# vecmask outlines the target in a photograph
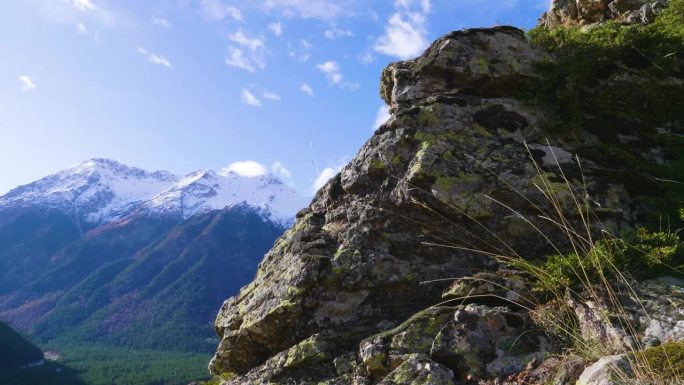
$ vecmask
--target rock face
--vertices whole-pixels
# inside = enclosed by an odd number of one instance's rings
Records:
[[[625,24],[648,23],[654,20],[655,16],[668,5],[669,0],[553,0],[549,10],[540,18],[540,24],[550,27],[584,25],[611,20]]]
[[[544,79],[538,65],[553,63],[554,57],[528,44],[522,31],[511,27],[457,31],[438,39],[419,59],[391,64],[382,74],[381,94],[393,114],[343,170],[318,192],[311,205],[299,213],[296,225],[282,236],[262,261],[255,280],[222,305],[215,324],[221,341],[210,365],[211,373],[224,376],[223,384],[411,384],[454,384],[482,378],[502,378],[524,371],[557,346],[539,332],[524,310],[515,276],[493,279],[484,272],[499,269],[493,255],[543,256],[554,250],[535,229],[542,230],[547,240],[562,248],[563,239],[552,224],[536,216],[548,201],[538,186],[544,185],[560,208],[574,205],[573,195],[562,192],[565,178],[584,187],[596,206],[610,208],[600,213],[604,229],[617,233],[642,217],[644,207],[632,199],[641,178],[601,179],[604,175],[625,175],[634,172],[599,150],[597,134],[579,128],[571,134],[550,131],[552,116],[544,106],[530,99]],[[626,148],[632,156],[648,160],[651,144]],[[616,142],[636,126],[618,125],[607,134]],[[655,133],[658,126],[679,132],[683,126],[656,120],[645,128]],[[632,85],[632,78],[622,76],[632,71],[617,68],[610,76]],[[599,86],[604,95],[610,95],[617,82],[606,81]],[[467,284],[468,277],[482,280],[484,285]],[[672,81],[678,93],[684,89],[681,82]],[[582,170],[573,160],[582,153]],[[574,363],[567,372],[577,373]]]
[[[577,382],[577,385],[615,385],[620,382],[615,378],[619,378],[619,374],[616,375],[615,371],[626,372],[629,370],[629,363],[625,357],[620,355],[616,355],[603,358],[585,369]]]
[[[612,314],[604,310],[609,308],[610,294],[602,293],[592,301],[577,302],[572,300],[570,305],[574,312],[578,321],[580,330],[585,340],[593,340],[602,345],[607,352],[616,354],[626,350],[635,350],[642,346],[647,347],[659,345],[668,341],[684,340],[684,283],[676,281],[673,283],[663,280],[651,280],[639,283],[635,282],[614,294],[624,310],[617,314]],[[628,315],[629,319],[614,322],[615,319],[623,318]]]

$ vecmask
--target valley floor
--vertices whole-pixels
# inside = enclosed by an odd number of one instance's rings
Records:
[[[57,352],[61,357],[56,361],[47,361],[44,365],[22,369],[0,369],[0,385],[169,385],[177,385],[186,384],[194,380],[206,379],[208,377],[207,364],[212,354],[207,354],[146,350],[134,350],[104,346],[63,345],[65,346],[49,346],[50,350]]]

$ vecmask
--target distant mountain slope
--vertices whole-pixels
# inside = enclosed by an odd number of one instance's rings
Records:
[[[80,231],[77,225],[67,213],[53,209],[38,207],[10,207],[0,210],[0,297],[37,278],[51,263],[52,256],[67,245],[79,239]]]
[[[234,173],[199,171],[182,178],[162,171],[152,173],[107,160],[95,159],[17,189],[0,198],[0,318],[47,341],[78,342],[103,342],[120,346],[199,351],[209,351],[212,345],[214,313],[224,298],[251,280],[264,254],[292,221],[297,210],[306,201],[274,176],[244,177]]]
[[[43,352],[16,332],[6,324],[0,321],[0,368],[17,368],[43,359]]]

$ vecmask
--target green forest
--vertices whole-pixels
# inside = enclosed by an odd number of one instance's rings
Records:
[[[151,350],[133,350],[103,346],[62,346],[59,351],[60,357],[56,362],[48,361],[43,365],[29,368],[0,368],[0,385],[75,385],[177,385],[186,384],[194,380],[204,379],[208,377],[206,365],[212,355],[208,354],[157,351]]]

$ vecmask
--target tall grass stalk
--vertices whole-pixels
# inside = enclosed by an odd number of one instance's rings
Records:
[[[538,211],[533,217],[524,215],[506,203],[492,197],[486,197],[523,221],[558,254],[552,259],[558,263],[559,271],[552,271],[553,265],[542,261],[534,261],[522,256],[504,239],[461,208],[441,200],[451,209],[478,225],[478,230],[484,231],[484,236],[448,217],[424,202],[413,201],[491,248],[486,250],[471,244],[460,244],[449,240],[450,236],[439,229],[433,236],[436,242],[424,242],[430,246],[439,246],[483,255],[525,273],[533,278],[537,290],[545,295],[533,296],[517,293],[524,300],[516,305],[529,311],[533,319],[551,334],[563,341],[567,350],[592,362],[608,355],[623,354],[631,366],[631,374],[616,366],[612,368],[619,382],[626,384],[684,384],[684,377],[675,369],[678,362],[672,362],[665,352],[668,370],[653,367],[646,354],[635,327],[629,320],[631,316],[621,301],[627,294],[642,304],[630,273],[617,264],[625,250],[647,252],[609,232],[594,211],[597,203],[591,199],[579,157],[575,159],[582,180],[580,186],[576,186],[565,173],[551,145],[547,144],[564,187],[559,191],[559,183],[551,183],[543,169],[535,160],[529,147],[524,144],[540,182],[534,185],[545,201],[540,202],[518,190],[503,178],[480,162],[476,162]],[[594,312],[597,316],[608,314],[625,334],[629,343],[621,343],[619,347],[607,345],[582,332],[573,305],[578,303],[595,304]],[[545,223],[561,235],[562,243],[556,242],[548,230],[536,223]],[[465,297],[449,300],[444,303],[477,298]],[[493,238],[499,245],[485,239],[486,235]],[[604,316],[600,321],[610,323],[608,317]],[[665,230],[666,236],[673,234]],[[643,313],[648,311],[641,305]]]

